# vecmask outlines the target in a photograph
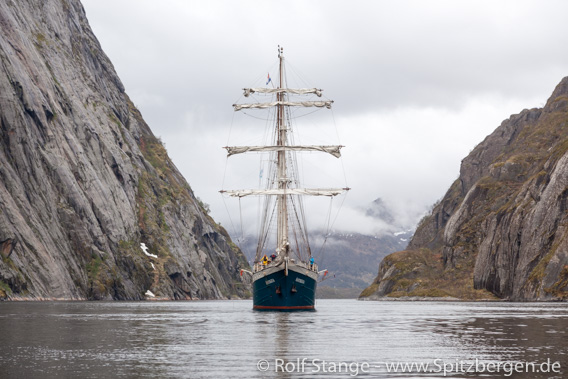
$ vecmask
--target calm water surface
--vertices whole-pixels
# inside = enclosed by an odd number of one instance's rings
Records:
[[[333,378],[444,377],[444,367],[448,377],[568,378],[568,303],[465,303],[443,302],[361,302],[354,300],[319,300],[316,312],[296,313],[264,313],[251,311],[252,301],[151,302],[0,302],[0,378],[101,378],[105,377],[198,378]],[[412,373],[393,372],[395,363],[412,365]],[[418,369],[420,363],[430,365]]]

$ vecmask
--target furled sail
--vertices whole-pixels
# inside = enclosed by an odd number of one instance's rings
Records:
[[[332,155],[337,158],[341,157],[340,149],[344,146],[340,145],[319,146],[315,145],[304,145],[294,146],[286,145],[284,146],[238,146],[226,147],[228,154],[228,156],[249,152],[281,151],[319,151],[331,154]]]
[[[322,89],[310,88],[295,89],[283,88],[244,88],[244,96],[247,97],[252,93],[266,93],[270,94],[281,93],[288,93],[300,95],[309,94],[315,94],[319,97],[323,96],[322,95]]]
[[[333,101],[310,101],[300,102],[278,101],[267,103],[260,103],[238,104],[233,104],[234,110],[238,111],[242,109],[249,109],[253,108],[262,109],[280,105],[289,106],[317,107],[327,107],[329,110]]]
[[[318,189],[296,188],[286,188],[284,189],[266,189],[264,190],[260,189],[236,190],[220,191],[221,193],[225,193],[233,197],[243,197],[251,195],[298,195],[321,196],[335,196],[349,190],[349,188],[329,189]]]

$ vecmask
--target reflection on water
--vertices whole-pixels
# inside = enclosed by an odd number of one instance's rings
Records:
[[[323,377],[327,378],[372,377],[397,377],[388,364],[430,364],[426,372],[400,373],[399,377],[443,377],[442,364],[449,368],[447,376],[466,377],[563,378],[568,366],[568,304],[408,302],[359,302],[352,300],[319,300],[316,312],[294,313],[275,313],[253,312],[251,301],[158,302],[86,302],[0,303],[0,377],[107,377],[210,378]],[[540,364],[548,361],[560,365],[558,373],[465,372],[469,365],[510,365]],[[257,365],[263,368],[266,363],[268,371],[259,371]]]

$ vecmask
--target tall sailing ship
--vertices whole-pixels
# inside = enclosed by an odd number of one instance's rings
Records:
[[[257,102],[232,105],[235,111],[254,109],[268,109],[273,111],[272,139],[270,144],[259,146],[226,146],[228,156],[249,152],[266,152],[270,154],[268,171],[263,189],[223,190],[219,192],[238,198],[255,195],[264,197],[259,234],[252,274],[253,310],[277,310],[282,311],[315,310],[316,289],[319,277],[326,272],[318,270],[318,265],[313,258],[305,223],[306,219],[302,200],[302,196],[323,196],[334,197],[350,189],[348,188],[303,188],[300,183],[296,153],[307,151],[325,152],[339,158],[342,145],[295,145],[293,135],[291,109],[297,107],[308,107],[331,108],[333,100],[301,101],[292,101],[299,97],[314,96],[321,98],[323,90],[314,88],[288,89],[286,81],[283,50],[279,45],[278,50],[279,68],[277,87],[268,88],[244,88],[244,96],[248,98],[252,94],[272,96],[269,102]],[[273,80],[268,76],[267,86]],[[271,237],[275,228],[276,237]]]

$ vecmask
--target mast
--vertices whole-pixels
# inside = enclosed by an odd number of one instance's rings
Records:
[[[286,264],[294,250],[299,260],[305,262],[311,255],[305,224],[302,196],[321,196],[334,197],[349,190],[349,188],[302,188],[298,179],[298,168],[295,161],[295,152],[323,152],[339,158],[342,145],[311,145],[295,144],[291,130],[289,107],[307,108],[312,107],[330,109],[334,100],[313,101],[295,95],[314,95],[322,98],[322,90],[317,88],[287,88],[282,46],[278,46],[279,67],[277,88],[243,88],[245,98],[254,93],[276,96],[269,102],[252,102],[232,105],[235,111],[254,109],[275,109],[272,127],[272,144],[261,146],[226,146],[227,156],[252,152],[270,152],[270,166],[265,188],[259,189],[221,190],[220,192],[234,197],[257,196],[265,196],[265,201],[255,258],[255,262],[259,262],[264,251],[265,243],[273,239],[274,223],[276,223],[276,241],[275,252]],[[295,241],[294,246],[289,245]]]
[[[284,258],[288,257],[288,250],[286,246],[288,242],[288,228],[287,205],[287,195],[281,193],[278,197],[277,238],[277,243],[276,250],[278,254],[284,254]],[[277,105],[277,141],[276,145],[281,147],[287,145],[287,130],[284,118],[285,118],[284,106],[281,102],[284,101],[285,92],[277,92],[277,99],[280,103]],[[277,173],[278,189],[283,190],[287,189],[288,183],[286,164],[286,152],[284,149],[277,152]],[[279,82],[278,89],[283,89],[283,49],[279,46],[278,50],[279,64]]]

